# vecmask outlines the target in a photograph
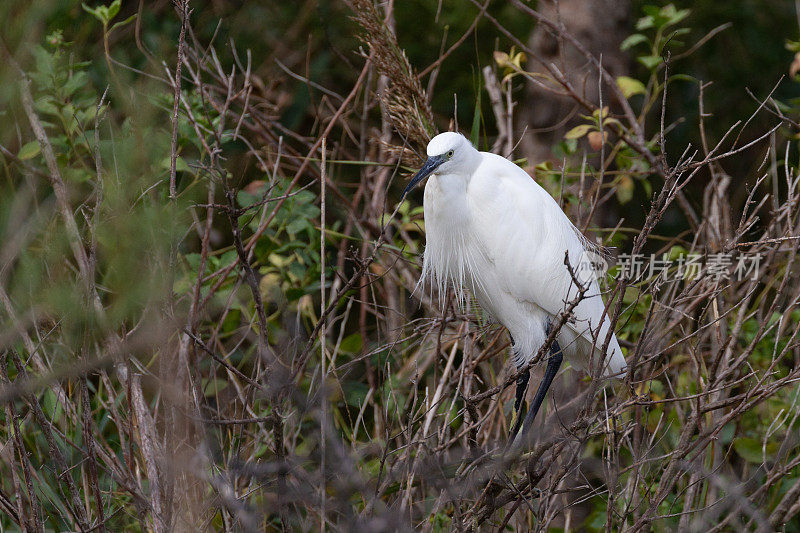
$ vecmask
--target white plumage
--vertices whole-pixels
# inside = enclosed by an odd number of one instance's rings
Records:
[[[449,285],[464,299],[464,289],[469,289],[479,304],[493,317],[507,328],[514,340],[515,364],[521,366],[534,356],[545,340],[548,326],[577,294],[578,289],[564,263],[565,251],[569,253],[570,264],[576,269],[587,247],[586,241],[551,196],[524,171],[504,157],[476,150],[461,134],[450,132],[437,135],[427,146],[428,162],[412,180],[407,190],[429,175],[424,194],[424,211],[426,235],[423,276],[439,288],[442,295]],[[557,338],[564,357],[578,367],[586,369],[595,344],[594,361],[605,360],[605,375],[618,374],[625,369],[625,360],[615,335],[611,339],[606,357],[601,354],[609,323],[597,281],[593,276],[586,296],[573,311],[574,318],[562,327]]]

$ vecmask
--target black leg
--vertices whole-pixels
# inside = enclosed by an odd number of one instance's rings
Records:
[[[551,348],[551,355],[548,360],[544,377],[538,388],[530,409],[526,415],[522,429],[522,436],[526,435],[542,404],[546,394],[552,383],[561,365],[563,357],[561,349],[557,341],[554,341]]]
[[[516,387],[516,393],[512,419],[512,426],[509,437],[509,441],[512,441],[519,431],[523,420],[521,411],[524,401],[530,376],[530,368],[517,378]]]

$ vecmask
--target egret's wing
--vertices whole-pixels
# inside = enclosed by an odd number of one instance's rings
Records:
[[[493,262],[501,285],[513,296],[537,306],[553,316],[558,315],[579,292],[564,262],[566,252],[574,270],[578,270],[579,261],[586,259],[584,239],[561,209],[557,202],[524,171],[506,159],[486,153],[483,163],[472,177],[468,193],[475,224],[473,229],[489,260]],[[593,335],[599,333],[596,344],[601,347],[604,342],[609,323],[597,281],[593,279],[585,296],[573,310],[574,320],[566,325],[587,341],[594,342]],[[614,374],[626,366],[617,341],[615,336],[609,346],[608,370]]]

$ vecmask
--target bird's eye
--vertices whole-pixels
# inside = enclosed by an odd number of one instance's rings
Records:
[[[451,150],[447,152],[447,157],[450,158],[454,155],[454,150]]]

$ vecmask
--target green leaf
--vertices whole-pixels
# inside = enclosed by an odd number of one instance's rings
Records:
[[[109,21],[115,17],[118,13],[120,9],[121,5],[121,0],[114,0],[110,6],[108,6],[108,19]]]
[[[362,336],[358,333],[353,333],[342,340],[339,347],[341,351],[346,353],[353,354],[357,354],[361,352],[363,344]]]
[[[553,151],[559,159],[563,159],[563,157],[575,154],[577,150],[578,139],[565,139],[557,144],[554,148]]]
[[[584,124],[575,127],[568,131],[564,136],[565,139],[578,139],[582,137],[592,130],[593,126],[588,124]]]
[[[134,14],[129,17],[112,25],[109,31],[111,31],[117,28],[122,27],[130,23],[137,18],[137,14]]]
[[[35,101],[35,106],[36,110],[48,115],[61,116],[58,107],[53,103],[52,98],[48,96],[43,96],[45,97],[40,98]]]
[[[109,17],[109,9],[106,5],[101,5],[95,8],[89,8],[85,3],[81,3],[84,10],[91,14],[102,23],[105,25],[108,23],[111,17]],[[118,5],[117,10],[118,12],[119,7]]]
[[[663,62],[662,58],[657,55],[650,55],[646,56],[641,56],[636,59],[650,70],[655,68]]]
[[[666,25],[672,25],[676,24],[684,19],[689,16],[691,11],[689,9],[685,9],[677,10],[673,4],[669,4],[662,8],[659,14],[663,17],[667,19]]]
[[[36,68],[37,72],[42,75],[48,77],[53,76],[55,68],[55,62],[52,54],[40,46],[36,46],[31,50],[35,58]]]
[[[241,322],[241,310],[237,309],[230,309],[226,315],[221,327],[224,333],[230,333],[236,330],[239,326]]]
[[[343,387],[347,404],[353,406],[361,406],[365,400],[369,390],[368,386],[363,383],[355,381],[349,381],[345,383]]]
[[[249,193],[241,189],[237,194],[237,202],[239,206],[244,208],[252,205],[260,199],[260,198]],[[171,162],[170,158],[166,157],[163,164],[164,168],[170,168]],[[177,169],[177,161],[176,163],[176,171]]]
[[[646,5],[642,7],[642,12],[643,10],[644,14],[649,16],[654,17],[658,16],[660,13],[660,9],[658,6],[652,5]]]
[[[633,180],[628,174],[623,174],[619,176],[619,181],[617,185],[616,192],[617,197],[620,204],[624,204],[632,200],[635,184]]]
[[[27,160],[32,158],[39,154],[41,150],[41,148],[38,141],[31,141],[20,148],[17,157],[21,160]]]
[[[293,276],[298,281],[304,280],[306,272],[306,268],[300,263],[296,261],[289,263],[287,270],[290,277]],[[308,289],[312,289],[309,286]]]
[[[651,28],[655,26],[655,22],[654,17],[650,16],[646,16],[639,19],[636,24],[636,30],[642,30]]]
[[[653,190],[652,186],[649,181],[645,180],[647,179],[643,179],[639,181],[642,185],[648,198],[652,198]]]
[[[295,235],[310,225],[309,221],[304,218],[296,218],[287,225],[286,230],[291,234]]]
[[[289,288],[285,293],[287,300],[291,302],[299,300],[303,296],[305,295],[305,290],[298,288]]]
[[[176,159],[176,172],[189,172],[191,169],[184,159],[182,157],[178,156]],[[169,165],[170,167],[171,165],[171,159]]]
[[[82,3],[82,8],[87,12],[91,14],[97,18],[100,19],[97,9],[90,8],[86,3]]]
[[[689,75],[683,74],[677,74],[669,76],[668,80],[670,83],[674,81],[684,81],[689,82],[695,84],[699,82],[697,78]]]
[[[59,417],[63,409],[60,403],[52,390],[46,389],[43,396],[41,404],[44,411],[48,418],[55,419]]]
[[[733,445],[734,449],[738,455],[747,461],[754,464],[761,464],[764,460],[764,450],[766,453],[766,461],[777,451],[778,444],[775,442],[768,442],[766,446],[766,451],[762,447],[762,441],[756,438],[740,437],[734,440]]]
[[[86,86],[88,82],[88,73],[81,71],[77,71],[64,83],[62,87],[67,96],[71,96],[81,88]]]
[[[470,140],[473,145],[477,147],[480,133],[481,111],[481,102],[480,93],[479,91],[476,99],[472,125],[470,135]]]
[[[63,169],[63,176],[67,181],[79,183],[87,181],[93,177],[93,175],[88,173],[84,168],[76,168],[68,167]]]
[[[609,106],[605,106],[601,109],[597,109],[593,111],[592,116],[592,117],[598,121],[602,118],[605,122],[606,116],[607,118],[609,111]]]
[[[638,94],[643,94],[647,91],[645,86],[640,80],[625,76],[620,76],[615,80],[618,86],[627,100],[632,96]]]
[[[668,41],[676,37],[689,34],[691,31],[691,29],[687,27],[683,27],[676,30],[669,34]]]
[[[223,390],[228,387],[228,382],[225,380],[217,378],[210,379],[206,378],[203,381],[203,393],[205,397],[215,397],[217,393]]]
[[[623,51],[627,50],[639,44],[644,43],[649,43],[648,39],[645,35],[641,34],[633,34],[628,37],[621,43],[620,48]]]

